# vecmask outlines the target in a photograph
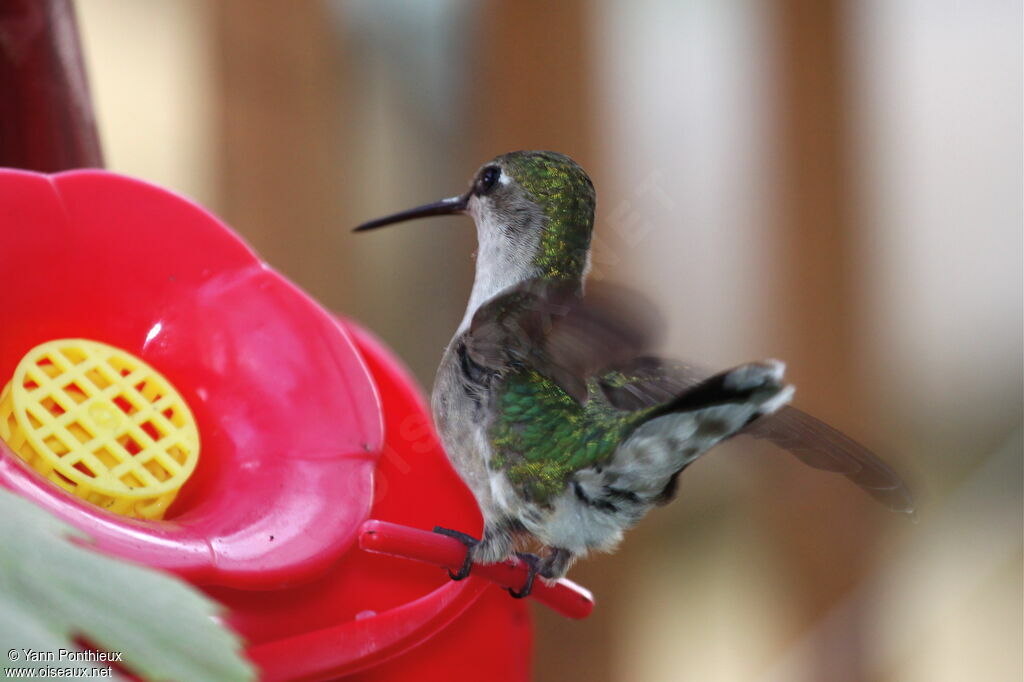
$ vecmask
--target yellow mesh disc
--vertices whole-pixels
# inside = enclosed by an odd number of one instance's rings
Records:
[[[0,394],[0,437],[40,474],[83,499],[117,513],[139,518],[160,519],[194,469],[199,455],[199,433],[188,406],[167,379],[138,358],[112,346],[84,339],[61,339],[36,346],[20,360],[13,377]]]

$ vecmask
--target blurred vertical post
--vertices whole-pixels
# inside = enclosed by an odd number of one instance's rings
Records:
[[[849,68],[844,30],[845,4],[842,0],[778,0],[774,3],[779,95],[779,220],[776,231],[783,263],[778,294],[781,341],[780,356],[792,359],[789,376],[799,388],[797,402],[813,406],[816,414],[856,435],[871,411],[856,375],[863,344],[858,343],[859,309],[854,278],[865,276],[856,272],[856,194],[852,180],[848,110]],[[804,629],[812,628],[863,579],[870,567],[870,549],[882,513],[851,492],[838,496],[834,485],[824,485],[819,473],[796,465],[772,470],[786,480],[761,491],[773,496],[781,489],[798,490],[799,500],[786,504],[758,503],[767,512],[766,523],[781,550],[798,597],[797,616]],[[863,605],[843,611],[853,615],[829,632],[813,661],[808,661],[808,679],[841,682],[866,679],[866,661]]]
[[[590,47],[593,4],[578,0],[550,3],[539,0],[504,2],[494,0],[481,7],[477,23],[473,100],[472,105],[476,156],[483,160],[498,154],[521,149],[552,149],[568,154],[591,171],[594,146],[592,51]]]
[[[0,165],[44,172],[53,172],[74,168],[103,166],[103,160],[92,108],[73,7],[70,0],[5,0],[0,6],[0,147]]]
[[[211,4],[217,64],[222,212],[227,222],[241,231],[278,268],[294,277],[301,286],[327,305],[337,305],[331,294],[348,271],[344,264],[332,260],[337,254],[323,247],[320,227],[336,213],[340,194],[345,192],[344,169],[337,156],[343,117],[340,57],[328,7],[322,2],[287,3],[268,1],[227,0]]]

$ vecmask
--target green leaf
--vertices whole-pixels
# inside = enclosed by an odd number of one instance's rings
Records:
[[[0,649],[0,669],[26,667],[106,667],[104,663],[26,661],[27,651],[50,652],[82,650],[71,640],[82,637],[107,652],[121,652],[124,667],[148,680],[180,680],[239,681],[256,679],[252,665],[242,657],[239,637],[215,621],[221,607],[185,583],[168,574],[112,558],[70,542],[71,537],[87,541],[87,537],[26,500],[0,488]]]

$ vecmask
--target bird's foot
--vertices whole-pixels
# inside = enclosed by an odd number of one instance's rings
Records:
[[[513,598],[520,599],[527,597],[532,591],[535,579],[539,571],[540,561],[539,557],[533,554],[516,552],[515,555],[527,565],[528,569],[528,576],[523,586],[517,591],[507,587],[509,593]]]
[[[542,578],[553,581],[564,577],[568,569],[575,560],[575,556],[568,550],[560,547],[550,547],[546,555],[540,562],[538,568],[538,573]]]
[[[454,581],[459,581],[464,579],[470,575],[473,562],[474,550],[480,541],[469,535],[455,530],[444,528],[439,526],[435,526],[432,532],[456,539],[466,546],[467,550],[463,564],[457,573],[453,573],[449,568],[448,573],[450,578]]]

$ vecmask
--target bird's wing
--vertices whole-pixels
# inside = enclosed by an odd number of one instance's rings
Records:
[[[499,372],[512,368],[531,369],[552,382],[580,405],[587,403],[589,388],[596,384],[609,403],[618,410],[634,411],[665,403],[708,378],[712,373],[695,366],[638,356],[651,345],[655,317],[646,303],[622,290],[608,289],[584,306],[576,283],[531,280],[510,288],[484,304],[476,313],[465,337],[467,353],[475,363]],[[906,485],[892,469],[859,443],[803,411],[789,406],[753,422],[740,433],[774,443],[814,468],[841,473],[892,510],[911,513],[914,504]]]
[[[578,403],[583,404],[588,400],[588,381],[599,369],[628,361],[650,345],[654,318],[650,307],[640,299],[621,290],[608,287],[598,294],[588,294],[585,306],[576,282],[535,279],[511,287],[484,304],[478,309],[464,338],[468,355],[476,363],[489,369],[501,371],[510,368],[529,368],[553,381]]]
[[[750,424],[740,433],[768,441],[790,452],[807,465],[819,469],[841,473],[891,510],[912,514],[914,506],[908,487],[892,469],[866,448],[841,432],[795,407],[787,406]],[[599,385],[610,403],[622,410],[635,410],[663,403],[702,381],[710,373],[694,366],[647,357],[638,358],[615,369],[604,373],[598,379]]]
[[[891,510],[910,514],[914,513],[914,502],[907,486],[897,473],[865,447],[846,435],[811,415],[789,405],[774,414],[754,422],[742,432],[755,438],[765,439],[790,452],[806,464],[819,469],[841,473]]]
[[[618,409],[633,411],[666,403],[711,376],[711,372],[695,366],[677,362],[672,362],[649,356],[638,356],[624,363],[611,366],[596,377],[598,385],[610,403]]]
[[[510,483],[527,498],[542,503],[563,491],[573,473],[611,457],[632,423],[642,418],[640,414],[614,409],[602,396],[592,377],[600,368],[628,361],[648,345],[650,325],[639,318],[649,307],[620,291],[607,289],[599,296],[590,290],[584,306],[578,283],[532,280],[506,290],[479,308],[462,338],[469,360],[502,376],[501,384],[495,387],[496,411],[489,435],[496,452],[490,466],[504,469]]]

